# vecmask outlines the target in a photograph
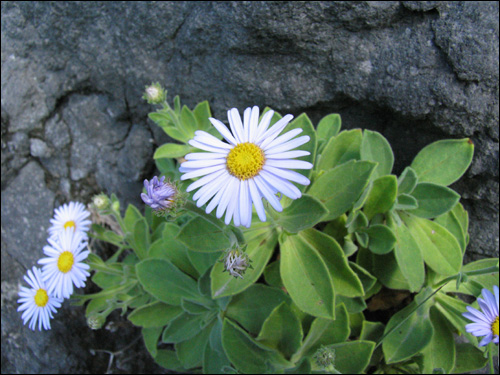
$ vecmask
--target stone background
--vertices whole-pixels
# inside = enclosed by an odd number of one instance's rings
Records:
[[[138,203],[143,180],[154,173],[153,151],[168,139],[146,116],[153,109],[141,99],[144,87],[154,80],[164,84],[172,97],[179,94],[183,103],[191,107],[203,100],[209,100],[214,116],[224,121],[228,107],[269,106],[283,114],[306,112],[315,123],[327,113],[341,113],[344,128],[365,128],[381,132],[392,144],[396,158],[395,173],[399,174],[422,147],[437,139],[470,137],[476,146],[473,164],[464,177],[452,187],[460,193],[471,218],[468,260],[498,255],[498,153],[499,15],[497,2],[395,1],[349,2],[31,2],[2,1],[1,9],[1,188],[2,372],[33,373],[106,372],[109,355],[95,350],[120,351],[110,369],[114,372],[159,372],[144,353],[141,339],[126,348],[140,334],[123,321],[95,333],[86,328],[82,308],[64,305],[53,321],[51,332],[32,332],[22,324],[16,301],[23,274],[41,257],[49,221],[55,207],[70,200],[86,201],[99,191],[115,192],[124,203]]]

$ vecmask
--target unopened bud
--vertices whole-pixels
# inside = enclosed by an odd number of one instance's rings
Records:
[[[96,209],[100,211],[102,211],[108,209],[110,205],[110,200],[108,196],[102,193],[101,194],[95,195],[92,202]]]
[[[118,201],[113,201],[112,205],[111,206],[112,210],[118,213],[120,212],[120,202]]]
[[[325,368],[329,367],[334,365],[335,359],[335,350],[330,348],[327,346],[321,346],[316,352],[313,357],[318,367]]]
[[[154,83],[146,87],[145,92],[145,93],[143,97],[149,104],[160,104],[166,101],[166,95],[165,91],[159,83]]]
[[[100,329],[104,325],[106,318],[100,314],[96,313],[95,314],[91,314],[87,319],[87,323],[90,328],[94,330]]]
[[[248,268],[253,268],[250,264],[251,260],[245,252],[235,246],[227,251],[223,259],[224,267],[224,271],[228,271],[230,275],[234,277],[238,277],[243,279],[243,275]]]

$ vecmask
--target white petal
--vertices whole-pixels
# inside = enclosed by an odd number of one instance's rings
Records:
[[[219,204],[216,212],[216,216],[217,218],[221,218],[227,206],[230,201],[237,198],[237,197],[234,196],[234,190],[239,181],[238,179],[232,176],[230,176],[224,194]]]
[[[193,196],[193,200],[198,201],[196,206],[200,207],[214,195],[225,182],[228,177],[224,178],[221,178],[211,182],[211,183],[207,184],[198,190]]]
[[[280,212],[283,210],[281,205],[278,199],[272,190],[261,176],[255,176],[254,179],[258,188],[261,193],[267,200],[276,211]]]
[[[274,114],[274,110],[269,110],[264,114],[260,123],[258,127],[256,135],[255,134],[254,142],[258,142],[263,140],[260,139],[264,133],[267,129],[269,125]]]
[[[248,136],[248,141],[253,143],[255,139],[256,133],[257,135],[258,126],[259,112],[259,108],[255,105],[252,109],[250,117]]]
[[[239,187],[240,185],[238,180],[237,183],[231,189],[231,191],[228,191],[228,195],[231,195],[231,200],[230,198],[227,205],[227,209],[225,219],[225,224],[228,226],[236,210],[237,213],[238,211],[238,205]],[[239,226],[239,215],[235,215],[234,220],[235,226]],[[238,217],[238,220],[236,220],[236,217]],[[235,223],[238,222],[238,224]]]
[[[255,143],[263,148],[268,144],[274,140],[285,127],[286,127],[293,117],[292,115],[287,115],[278,121],[260,137],[259,142]]]
[[[271,173],[284,179],[299,183],[300,184],[304,185],[308,185],[310,184],[310,180],[308,178],[297,172],[285,169],[281,169],[266,165],[264,165],[263,170]]]
[[[250,222],[248,222],[249,212],[249,202],[250,204],[250,218],[251,216],[251,202],[249,193],[248,188],[248,181],[246,180],[240,183],[240,195],[239,199],[240,209],[240,220],[242,225],[248,227],[250,226]]]
[[[250,120],[252,109],[249,107],[245,109],[243,117],[244,118],[243,123],[244,137],[245,137],[244,141],[247,142],[249,141]]]
[[[290,159],[298,157],[306,156],[310,155],[310,152],[301,150],[296,150],[294,151],[289,151],[270,155],[266,155],[266,159]]]
[[[270,184],[272,185],[282,193],[292,199],[297,199],[301,197],[301,191],[290,182],[275,175],[266,171],[261,171],[260,175]]]
[[[299,134],[302,133],[303,129],[299,128],[298,128],[287,132],[278,137],[271,142],[266,146],[266,149],[270,149],[283,143],[284,143]]]
[[[262,198],[259,192],[254,180],[250,179],[248,182],[249,186],[250,194],[260,220],[263,222],[267,221],[266,220],[266,216],[264,207],[262,202]]]
[[[202,168],[209,167],[226,163],[226,159],[211,159],[207,160],[203,160],[187,161],[182,163],[181,166],[184,168]]]
[[[265,162],[266,165],[278,168],[297,169],[310,169],[314,166],[312,164],[306,161],[298,160],[274,160],[270,159]]]
[[[209,145],[229,150],[233,148],[233,146],[227,143],[225,143],[215,137],[207,132],[198,130],[199,131],[195,131],[195,135],[194,140]]]
[[[203,150],[216,153],[222,153],[226,155],[229,151],[228,149],[224,148],[217,147],[212,145],[208,145],[204,143],[202,143],[194,139],[188,141],[188,143],[192,146],[197,148]]]
[[[265,149],[266,154],[272,155],[270,154],[285,152],[300,146],[306,143],[310,140],[310,136],[302,136],[287,142],[279,145],[272,148]]]
[[[217,166],[205,168],[201,168],[197,170],[187,173],[181,176],[181,180],[191,179],[191,178],[203,176],[220,170],[225,169],[225,165],[219,165]]]
[[[233,108],[228,111],[228,118],[232,132],[234,136],[238,143],[243,143],[244,141],[244,137],[243,128],[240,115],[237,109]]]
[[[201,153],[193,153],[187,154],[184,158],[189,161],[193,160],[197,160],[214,159],[224,158],[228,155],[225,153],[220,153],[205,152]]]
[[[191,184],[190,184],[186,190],[186,192],[189,192],[198,188],[206,184],[225,173],[228,173],[224,170],[222,170],[210,174],[203,177]]]
[[[234,145],[238,144],[236,140],[231,133],[224,124],[220,121],[214,118],[209,118],[209,120],[212,124],[225,139],[230,143]]]

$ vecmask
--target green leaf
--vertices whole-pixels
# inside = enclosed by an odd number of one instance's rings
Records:
[[[360,160],[360,150],[362,139],[362,131],[359,129],[352,129],[354,130],[344,131],[328,141],[320,157],[316,167],[318,171],[322,170],[327,171],[335,167],[351,160]]]
[[[488,358],[484,356],[483,352],[478,349],[472,345],[467,343],[456,343],[456,354],[455,365],[451,373],[458,374],[470,373],[471,372],[485,367],[488,361]]]
[[[463,254],[465,253],[466,243],[466,237],[461,224],[454,212],[452,210],[436,218],[434,221],[442,226],[448,230],[457,240],[460,245]]]
[[[361,229],[359,230],[369,235],[369,242],[368,247],[373,253],[378,254],[385,254],[391,251],[394,247],[396,243],[396,236],[390,228],[385,225],[381,224],[371,225],[371,227]]]
[[[309,229],[299,233],[299,236],[321,256],[329,271],[334,286],[334,290],[337,294],[350,297],[363,296],[364,292],[361,282],[357,275],[350,267],[347,259],[339,244],[331,237],[315,229]]]
[[[284,301],[289,302],[289,296],[285,294],[282,290],[266,286],[262,284],[254,284],[243,292],[233,297],[226,311],[226,316],[234,320],[251,333],[256,335],[260,332],[262,325],[271,312]]]
[[[375,347],[375,343],[371,341],[367,341],[355,340],[357,341],[346,342],[335,344],[328,347],[335,351],[335,369],[342,374],[358,374],[363,373],[367,366],[368,366]]]
[[[142,219],[137,220],[134,226],[134,235],[133,248],[137,256],[141,260],[147,257],[150,244],[150,238],[149,227],[146,222],[145,218],[140,218]]]
[[[135,224],[138,220],[143,218],[142,214],[139,211],[134,205],[129,204],[126,210],[125,215],[123,220],[124,226],[124,230],[128,232],[132,233],[134,232]]]
[[[283,283],[286,289],[294,301],[301,310],[314,316],[334,319],[334,306],[335,296],[333,284],[329,271],[324,261],[316,249],[310,245],[298,235],[283,236],[280,239],[281,250],[280,271]]]
[[[287,207],[283,211],[280,215],[277,221],[277,224],[282,226],[286,230],[292,233],[296,233],[302,230],[310,228],[317,224],[329,212],[320,201],[313,197],[308,195],[304,195],[300,198],[295,200]]]
[[[477,297],[481,294],[482,289],[485,288],[489,290],[493,290],[493,285],[498,285],[498,273],[492,271],[491,273],[478,275],[469,275],[467,281],[461,283],[457,291],[455,283],[449,283],[442,288],[443,292],[460,293],[471,295]],[[472,262],[471,262],[463,266],[462,272],[467,272],[493,267],[498,263],[498,258],[487,258]]]
[[[460,270],[462,263],[462,252],[459,244],[453,235],[440,225],[432,221],[401,213],[401,217],[409,229],[412,236],[418,245],[426,263],[431,269],[437,273],[448,276],[457,274]]]
[[[366,293],[376,284],[377,280],[377,279],[361,266],[354,262],[349,261],[349,264],[352,270],[356,273],[362,284],[363,288],[365,292],[365,299],[366,297]]]
[[[289,369],[285,369],[285,374],[310,374],[311,372],[311,364],[308,358],[304,358],[293,368]]]
[[[455,342],[452,331],[451,331],[445,318],[432,307],[430,311],[430,317],[434,332],[429,345],[423,350],[423,373],[433,373],[433,370],[439,368],[443,369],[445,373],[449,374],[455,365]]]
[[[430,342],[434,331],[429,316],[429,310],[432,305],[432,299],[428,301],[413,311],[418,306],[417,297],[413,302],[392,316],[387,325],[384,332],[387,336],[383,339],[382,347],[386,361],[389,364],[407,360],[425,348]],[[431,291],[427,289],[419,294],[422,298],[427,295]]]
[[[276,370],[294,366],[275,351],[257,342],[239,327],[228,319],[224,319],[222,331],[222,341],[225,353],[233,365],[242,373],[253,373],[257,374],[264,373],[276,372]]]
[[[196,282],[191,278],[182,272],[170,262],[164,259],[146,259],[136,265],[136,274],[141,284],[145,290],[159,300],[168,304],[179,306],[182,298],[201,299],[198,291]]]
[[[157,343],[162,331],[162,327],[154,327],[152,328],[143,328],[141,331],[145,345],[148,351],[151,355],[154,358],[157,354]]]
[[[239,293],[247,288],[255,282],[260,277],[272,255],[277,242],[277,235],[275,230],[270,231],[265,228],[260,235],[254,238],[247,243],[246,254],[250,257],[252,268],[248,268],[245,272],[243,279],[232,276],[228,272],[224,272],[225,265],[221,262],[217,262],[214,266],[211,272],[211,283],[212,297],[215,298],[234,295]]]
[[[312,123],[308,117],[304,112],[288,124],[286,128],[287,132],[299,128],[303,130],[300,136],[309,136],[310,140],[299,148],[301,150],[310,152],[310,155],[298,158],[294,160],[303,160],[314,164],[316,156],[317,141],[316,138],[316,131]],[[296,172],[301,174],[310,179],[311,177],[312,169],[307,170],[297,170]],[[300,191],[304,192],[307,186],[299,185],[298,187]],[[276,117],[275,113],[272,120]]]
[[[221,374],[226,373],[222,370],[226,367],[230,365],[229,360],[224,352],[225,351],[219,351],[214,349],[210,343],[206,345],[205,350],[203,357],[203,374]]]
[[[195,131],[199,130],[197,122],[195,117],[193,113],[188,107],[184,105],[182,108],[181,113],[181,121],[183,128],[183,129],[188,136],[188,140],[194,137],[194,135]]]
[[[169,370],[176,371],[180,372],[185,371],[180,361],[179,360],[175,351],[166,349],[161,349],[157,351],[157,354],[154,358],[157,363],[164,368]]]
[[[285,287],[284,286],[282,282],[279,268],[280,268],[279,260],[277,260],[267,265],[264,271],[264,276],[265,282],[269,285],[278,288],[280,288]]]
[[[363,320],[362,325],[360,336],[360,340],[368,340],[378,342],[382,337],[385,329],[385,325],[380,322],[372,322]]]
[[[456,204],[460,198],[458,194],[452,190],[444,186],[426,182],[422,182],[417,184],[411,195],[418,200],[418,208],[412,210],[412,214],[419,217],[430,219],[443,214],[451,210]]]
[[[427,146],[418,153],[411,165],[421,182],[429,182],[442,185],[447,186],[458,180],[465,172],[471,163],[474,151],[474,146],[472,142],[469,138],[455,140],[443,140],[435,142]]]
[[[395,252],[391,252],[383,255],[376,255],[370,252],[370,254],[372,265],[372,269],[368,268],[371,273],[376,276],[381,283],[388,288],[393,289],[410,289],[408,281],[402,272],[395,257]],[[362,266],[366,268],[365,265]]]
[[[197,335],[203,327],[204,328],[211,321],[210,319],[214,315],[209,313],[201,314],[191,314],[184,312],[173,320],[171,322],[165,329],[163,333],[162,340],[165,343],[178,343],[189,339]]]
[[[175,344],[175,348],[177,353],[177,357],[184,367],[187,369],[195,367],[200,366],[203,359],[203,354],[208,343],[209,337],[213,324],[212,323],[196,334],[196,335],[189,339]]]
[[[353,211],[355,210],[351,211],[348,217],[346,222],[346,226],[348,229],[348,233],[353,233],[364,228],[368,226],[368,220],[366,216],[363,212],[359,211]]]
[[[386,175],[373,181],[373,184],[363,208],[364,212],[370,221],[376,213],[384,213],[390,210],[396,200],[397,192],[397,180],[395,175]]]
[[[308,192],[310,195],[320,200],[330,212],[323,220],[331,220],[337,218],[351,208],[360,196],[367,185],[376,164],[368,161],[350,161],[335,168],[323,174],[315,180]]]
[[[171,321],[182,313],[182,309],[178,306],[167,305],[167,304],[160,302],[154,302],[136,309],[129,314],[128,318],[134,325],[146,328],[155,327],[161,327],[167,325]]]
[[[375,162],[379,162],[373,173],[373,178],[381,177],[390,174],[392,170],[394,162],[394,156],[389,143],[380,133],[368,130],[364,130],[360,151],[361,160],[367,160]]]
[[[340,130],[341,126],[341,118],[339,114],[329,114],[321,119],[318,124],[317,129],[317,134],[318,140],[322,140],[327,141],[336,136]]]
[[[214,252],[224,250],[230,247],[229,239],[224,235],[222,230],[217,226],[208,221],[203,218],[196,216],[183,226],[177,237],[178,240],[186,245],[191,251],[208,252]]]
[[[208,101],[204,101],[197,104],[193,111],[194,116],[198,125],[198,129],[206,131],[210,133],[212,132],[212,129],[216,130],[208,119],[212,116],[210,108]]]
[[[398,194],[410,194],[413,190],[417,184],[418,180],[418,177],[415,171],[410,167],[406,167],[402,174],[401,175],[398,179]]]
[[[96,224],[92,224],[91,232],[89,233],[90,237],[99,239],[99,240],[110,243],[114,245],[119,247],[123,245],[123,237],[120,236],[114,232],[106,229],[100,225]]]
[[[300,358],[313,355],[321,346],[334,344],[343,342],[347,340],[350,334],[349,321],[348,312],[343,304],[337,305],[335,314],[336,318],[335,320],[320,318],[316,318],[312,323],[308,333],[300,348],[292,357],[292,362],[297,362]]]
[[[413,237],[409,229],[404,225],[394,227],[397,241],[394,252],[400,270],[408,282],[410,291],[417,292],[423,285],[425,278],[425,271],[424,260],[419,246]]]
[[[176,158],[183,157],[190,152],[193,148],[189,145],[170,143],[166,143],[156,149],[153,157],[154,159],[169,158]]]
[[[282,302],[279,306],[274,309],[264,322],[261,330],[257,338],[258,341],[268,346],[281,352],[286,358],[290,358],[297,350],[301,344],[302,338],[302,327],[297,317],[286,302]]]
[[[211,301],[204,304],[201,303],[196,301],[192,301],[188,299],[183,298],[181,302],[181,306],[184,311],[190,314],[196,315],[203,314],[207,313],[207,311],[215,306],[215,302]]]
[[[399,194],[396,200],[396,203],[394,207],[395,210],[413,210],[417,208],[418,208],[418,204],[417,199],[410,195],[406,194]]]

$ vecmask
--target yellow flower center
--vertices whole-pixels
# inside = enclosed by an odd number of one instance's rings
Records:
[[[68,251],[65,251],[59,256],[58,261],[58,267],[61,272],[66,273],[70,271],[71,270],[74,263],[74,258],[72,253]]]
[[[38,289],[34,298],[35,302],[35,304],[39,307],[44,307],[48,302],[49,298],[47,292],[43,289]]]
[[[230,174],[241,180],[249,179],[255,177],[261,170],[265,161],[264,153],[261,148],[252,143],[246,142],[237,145],[230,151],[227,157],[227,167]]]
[[[499,334],[499,317],[497,316],[493,323],[491,327],[493,334],[498,336]]]
[[[64,229],[71,228],[75,228],[76,226],[75,222],[71,220],[69,221],[67,221],[64,225]]]

